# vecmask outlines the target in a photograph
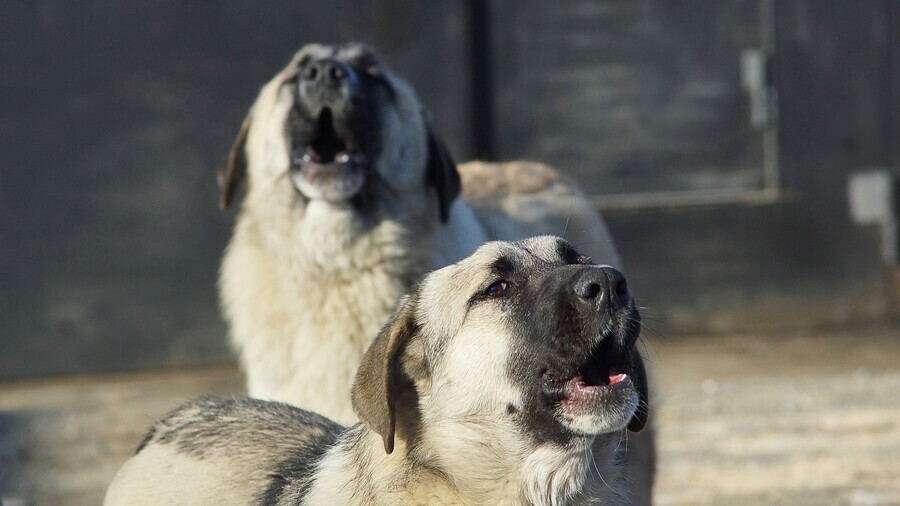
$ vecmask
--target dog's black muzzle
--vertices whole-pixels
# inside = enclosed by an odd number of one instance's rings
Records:
[[[534,279],[529,286],[528,302],[518,309],[520,320],[528,321],[526,333],[528,344],[514,352],[510,374],[521,381],[527,393],[523,419],[537,439],[565,443],[573,433],[589,433],[593,430],[604,431],[615,425],[614,420],[633,406],[635,393],[640,400],[639,415],[633,416],[627,427],[635,431],[640,431],[646,421],[647,393],[645,371],[636,344],[640,331],[640,318],[624,275],[613,267],[579,264],[549,269],[542,279]],[[578,425],[579,416],[586,420],[607,420],[606,425]]]
[[[604,266],[570,265],[556,270],[541,282],[538,292],[537,307],[554,307],[552,327],[540,333],[554,337],[543,344],[546,350],[548,367],[543,374],[544,390],[553,398],[562,397],[564,383],[575,375],[583,377],[588,385],[605,385],[619,373],[632,374],[636,355],[635,345],[639,335],[640,318],[624,275],[615,268]]]
[[[556,333],[561,354],[566,355],[570,346],[572,354],[579,355],[576,351],[595,347],[603,341],[612,341],[605,345],[614,348],[631,349],[634,345],[639,331],[639,316],[624,274],[611,266],[571,265],[560,268],[544,279],[538,292],[541,303],[556,308],[558,329]]]
[[[381,100],[378,84],[367,78],[347,62],[335,57],[325,57],[306,61],[299,71],[296,103],[290,119],[291,142],[291,178],[296,188],[308,198],[339,202],[346,202],[358,195],[371,175],[373,164],[380,151],[379,105]]]

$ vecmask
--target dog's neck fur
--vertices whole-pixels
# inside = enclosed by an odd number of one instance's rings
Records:
[[[618,438],[619,434],[580,439],[566,448],[548,444],[529,451],[524,448],[503,447],[503,442],[484,440],[456,445],[457,441],[447,441],[445,433],[440,434],[440,446],[424,445],[433,451],[427,455],[397,438],[392,454],[385,454],[381,437],[359,424],[347,431],[327,453],[319,464],[311,489],[303,499],[304,503],[379,504],[543,504],[551,505],[618,504],[625,502],[617,469],[618,450],[613,440]],[[482,454],[460,457],[459,449],[471,449]]]
[[[294,193],[269,191],[248,194],[245,210],[239,218],[233,242],[225,258],[221,288],[224,309],[233,325],[232,331],[243,360],[256,366],[247,370],[249,395],[285,401],[327,416],[347,425],[357,420],[347,400],[355,372],[365,348],[390,313],[394,303],[424,272],[459,260],[484,241],[484,235],[470,208],[460,201],[454,203],[448,224],[440,223],[436,208],[404,210],[403,215],[392,209],[364,223],[354,209],[315,201],[301,203]],[[302,365],[329,362],[328,377],[320,376],[327,369]],[[240,307],[243,318],[235,318],[230,309]],[[461,244],[460,237],[470,239],[469,244]]]

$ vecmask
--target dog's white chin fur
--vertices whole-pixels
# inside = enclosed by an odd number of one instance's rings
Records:
[[[329,177],[327,180],[312,182],[301,172],[296,172],[291,175],[291,179],[294,186],[302,195],[311,200],[321,200],[338,204],[347,202],[360,192],[365,182],[366,178],[361,170],[348,171],[341,177]]]
[[[633,389],[626,405],[621,407],[605,405],[599,409],[586,409],[573,412],[560,406],[557,412],[558,419],[569,429],[577,434],[594,435],[615,432],[625,428],[639,405],[639,396]]]

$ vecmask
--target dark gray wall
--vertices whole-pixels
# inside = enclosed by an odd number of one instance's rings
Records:
[[[752,188],[761,186],[761,138],[749,125],[747,98],[740,85],[740,53],[746,48],[759,47],[758,0],[673,2],[665,0],[651,0],[642,2],[577,0],[563,2],[508,0],[493,2],[496,73],[498,156],[537,159],[560,166],[584,183],[587,190],[598,195],[686,190],[714,190]]]
[[[108,0],[80,3],[57,0],[11,0],[0,7],[0,377],[224,362],[230,358],[215,297],[215,272],[234,217],[216,209],[215,173],[259,87],[305,42],[359,40],[373,45],[397,72],[412,81],[458,159],[478,154],[542,159],[564,169],[595,194],[668,190],[755,188],[760,184],[760,135],[748,126],[746,97],[739,87],[737,54],[758,42],[759,15],[757,1],[488,1],[217,1],[201,2]],[[898,68],[898,14],[888,0],[777,2],[774,83],[780,94],[781,184],[792,198],[770,205],[648,209],[608,215],[627,263],[629,276],[653,326],[664,332],[846,322],[885,315],[884,276],[879,262],[877,231],[851,225],[847,216],[845,178],[851,170],[874,165],[897,168]],[[471,40],[486,40],[490,48],[472,51]],[[491,15],[473,24],[472,11]]]
[[[779,128],[781,181],[790,198],[779,204],[751,207],[725,206],[689,210],[665,210],[609,217],[627,259],[640,259],[641,264],[630,268],[636,290],[647,298],[649,306],[665,318],[666,327],[720,329],[844,323],[876,317],[887,312],[885,268],[880,261],[878,230],[852,224],[848,215],[846,182],[850,172],[871,167],[887,168],[900,177],[900,168],[895,162],[897,117],[890,95],[897,87],[891,75],[900,63],[897,53],[891,53],[891,36],[896,41],[897,10],[891,12],[888,1],[840,2],[777,2],[776,25],[778,39],[774,62],[774,81],[779,93]]]
[[[606,213],[624,257],[631,284],[663,332],[845,323],[886,314],[885,270],[880,261],[878,232],[849,222],[845,180],[852,171],[873,167],[890,168],[897,174],[895,134],[898,117],[896,111],[897,27],[900,11],[887,0],[776,2],[772,19],[761,19],[759,0],[616,2],[494,1],[498,158],[536,158],[564,168],[595,195],[668,191],[762,188],[762,134],[750,127],[747,97],[740,83],[739,58],[743,49],[761,46],[761,29],[774,29],[775,45],[770,64],[770,81],[778,93],[780,198],[774,203],[752,205],[674,206]]]

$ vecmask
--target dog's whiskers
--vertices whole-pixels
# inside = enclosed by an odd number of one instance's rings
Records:
[[[573,246],[577,249],[582,248],[580,247],[590,245],[597,244],[608,244],[611,242],[608,240],[596,240],[594,241],[585,241],[577,243],[574,243]]]
[[[617,492],[604,478],[602,474],[599,469],[599,467],[596,462],[596,456],[594,452],[590,452],[590,457],[589,462],[592,466],[595,471],[597,476],[606,488],[613,492]]]
[[[563,239],[567,239],[567,233],[570,220],[574,212],[575,204],[576,203],[574,195],[570,197],[571,201],[570,209],[566,219],[562,235]]]

